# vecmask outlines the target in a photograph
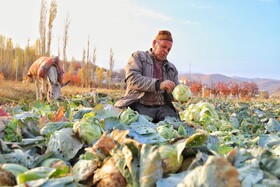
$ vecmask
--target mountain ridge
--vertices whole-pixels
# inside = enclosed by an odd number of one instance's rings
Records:
[[[228,82],[255,82],[260,90],[265,90],[269,92],[269,94],[273,94],[280,91],[280,80],[271,79],[267,78],[247,78],[235,76],[231,77],[220,74],[208,74],[194,73],[192,74],[179,74],[179,80],[183,80],[187,78],[188,80],[193,81],[197,81],[203,84],[205,84],[209,85],[212,83],[223,82],[227,83]]]

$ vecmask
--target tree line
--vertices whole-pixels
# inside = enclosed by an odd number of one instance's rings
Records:
[[[24,79],[32,63],[41,56],[52,56],[51,47],[53,35],[53,25],[57,15],[58,10],[56,1],[52,0],[48,6],[48,0],[41,0],[40,19],[38,27],[40,36],[35,42],[34,44],[30,44],[29,38],[27,41],[26,46],[22,48],[13,42],[12,38],[8,38],[0,34],[0,77],[3,77],[4,79],[20,81]],[[88,37],[87,48],[82,50],[82,60],[78,61],[73,56],[71,60],[67,60],[67,47],[69,39],[69,35],[70,19],[68,14],[65,20],[62,41],[59,39],[58,43],[62,42],[62,55],[59,47],[58,46],[57,56],[59,57],[65,73],[64,78],[66,80],[70,80],[73,85],[87,87],[107,87],[111,88],[115,86],[116,79],[122,80],[124,75],[117,75],[120,73],[114,72],[114,57],[113,48],[110,49],[108,54],[109,68],[108,70],[102,67],[96,66],[97,49],[95,47],[91,52],[90,45],[90,37]]]
[[[197,96],[210,97],[218,97],[227,98],[230,96],[234,98],[248,98],[257,97],[255,96],[259,94],[259,89],[256,83],[252,82],[226,82],[220,81],[216,83],[212,82],[210,85],[202,84],[201,82],[195,81],[191,81],[186,79],[184,82],[190,89],[193,95]]]

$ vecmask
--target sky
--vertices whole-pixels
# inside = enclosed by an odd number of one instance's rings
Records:
[[[68,14],[70,20],[68,44],[66,53],[68,60],[72,59],[81,60],[83,55],[83,49],[87,50],[87,44],[89,39],[91,55],[96,48],[96,64],[101,67],[109,68],[109,60],[110,48],[114,54],[114,70],[124,68],[131,54],[137,50],[145,51],[151,48],[153,41],[159,30],[169,30],[173,37],[173,46],[168,58],[177,68],[180,74],[184,73],[221,74],[228,76],[235,76],[247,78],[266,78],[280,80],[280,0],[78,0],[57,0],[57,16],[54,21],[51,51],[52,55],[57,55],[59,47],[62,54],[62,43],[65,21]],[[0,35],[13,39],[13,42],[23,48],[27,45],[28,39],[31,46],[40,37],[39,28],[41,0],[0,0]]]

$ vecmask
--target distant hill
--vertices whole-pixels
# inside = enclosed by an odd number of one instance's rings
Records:
[[[230,77],[220,74],[202,74],[196,73],[194,74],[180,74],[179,77],[180,80],[184,80],[186,78],[189,80],[193,81],[197,81],[203,84],[205,84],[209,85],[212,83],[223,82],[227,83],[228,82],[255,82],[260,90],[265,90],[269,92],[271,94],[278,93],[280,89],[280,80],[269,79],[261,78],[257,78],[249,79],[251,78],[234,77]]]
[[[274,92],[272,93],[274,94],[270,94],[275,96],[279,98],[280,98],[280,88]]]

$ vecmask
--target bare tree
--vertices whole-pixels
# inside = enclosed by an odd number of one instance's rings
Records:
[[[65,68],[65,64],[67,60],[66,50],[68,42],[68,33],[70,22],[69,15],[67,15],[65,22],[64,28],[63,43],[63,62],[64,60],[63,65],[63,69]]]
[[[4,72],[3,72],[5,77],[8,77],[6,78],[11,79],[13,76],[13,68],[12,64],[13,66],[14,52],[14,46],[13,42],[11,38],[7,38],[6,40],[6,44],[4,45],[6,45],[4,55]]]
[[[107,84],[109,85],[109,89],[111,85],[111,81],[113,77],[113,73],[114,63],[114,54],[112,48],[110,48],[110,52],[109,65],[110,67],[108,75],[108,79]]]
[[[86,58],[86,54],[85,49],[83,49],[82,62],[81,73],[82,71],[81,76],[81,82],[83,87],[86,87],[87,85],[87,76],[86,65],[87,67]]]
[[[98,87],[102,87],[102,82],[104,78],[103,71],[104,73],[104,68],[96,68],[97,74],[97,83]]]
[[[48,34],[47,49],[47,55],[50,55],[50,49],[52,37],[52,31],[54,19],[56,18],[57,12],[57,5],[55,0],[52,0],[51,4],[50,4],[48,25]]]
[[[57,51],[58,49],[57,53],[57,56],[60,57],[60,35],[58,38],[58,46]]]
[[[20,57],[21,59],[21,47],[20,49],[19,45],[16,45],[15,49],[14,47],[14,63],[13,67],[14,65],[13,69],[15,72],[15,80],[18,81],[19,77],[18,78],[18,73],[20,70],[18,69],[20,69],[19,65],[20,66],[19,64],[21,60]]]
[[[92,59],[93,66],[97,65],[96,64],[96,55],[97,57],[96,51],[96,47],[94,47]]]
[[[90,60],[89,57],[90,41],[90,37],[88,36],[87,50],[87,54],[86,61],[88,64]]]
[[[30,40],[28,38],[27,43],[27,44],[24,50],[23,64],[22,77],[24,77],[27,73],[29,67],[30,57],[30,43],[29,45]]]
[[[95,85],[96,84],[95,79],[95,75],[96,75],[95,71],[96,67],[96,55],[97,57],[96,52],[96,48],[94,47],[92,58],[92,64],[91,73],[92,85]]]
[[[113,72],[114,64],[114,54],[112,48],[110,48],[110,57],[109,62],[111,74]]]
[[[40,51],[41,55],[45,55],[46,53],[46,27],[47,11],[47,2],[46,0],[42,0],[41,2],[40,19],[39,27],[40,39]]]
[[[87,51],[87,55],[86,59],[87,57],[86,64],[87,62],[86,67],[86,74],[88,77],[86,78],[88,83],[88,85],[86,85],[91,87],[94,86],[95,83],[94,78],[94,67],[93,63],[95,63],[95,62],[91,62],[90,55],[90,38],[88,35]],[[93,56],[93,61],[94,61],[95,56]]]
[[[84,70],[85,86],[85,87],[89,87],[92,82],[91,77],[91,65],[92,65],[90,61],[90,57],[89,53],[90,49],[90,40],[89,38],[91,37],[88,37],[87,48],[86,56],[84,60],[85,60],[84,67],[83,66]]]

